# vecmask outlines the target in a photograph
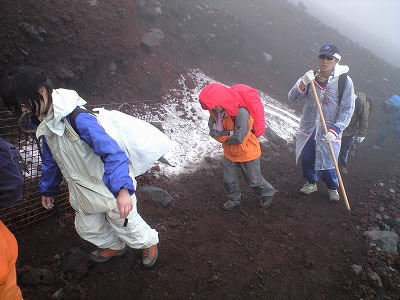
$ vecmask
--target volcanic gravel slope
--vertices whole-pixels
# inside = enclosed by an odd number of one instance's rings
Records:
[[[75,89],[91,104],[149,100],[160,100],[170,90],[178,87],[181,78],[195,67],[225,84],[248,83],[285,103],[288,90],[305,71],[315,68],[315,50],[326,42],[336,43],[342,50],[344,64],[348,64],[357,89],[367,92],[375,101],[369,135],[353,159],[349,175],[344,178],[353,213],[347,213],[343,202],[335,204],[328,203],[326,188],[321,184],[318,192],[308,196],[299,196],[298,190],[304,182],[300,170],[294,163],[293,145],[280,146],[269,143],[263,145],[262,166],[263,175],[279,190],[270,209],[260,209],[259,200],[242,180],[242,207],[231,212],[220,210],[226,198],[219,159],[207,159],[203,168],[171,179],[164,176],[156,177],[156,169],[138,179],[138,208],[143,218],[160,233],[159,260],[152,270],[142,270],[138,251],[132,251],[105,264],[92,264],[84,254],[93,250],[93,246],[81,240],[74,230],[72,212],[18,235],[19,248],[18,276],[25,299],[50,299],[55,292],[67,299],[130,299],[145,298],[196,299],[255,298],[278,299],[398,299],[400,257],[386,254],[368,243],[362,233],[373,227],[385,229],[384,214],[392,220],[400,217],[400,198],[391,189],[398,193],[400,172],[396,149],[390,143],[383,152],[373,152],[370,147],[385,118],[379,104],[400,87],[400,72],[299,9],[283,1],[197,1],[193,0],[137,1],[127,0],[105,1],[65,1],[61,0],[27,1],[0,0],[0,72],[18,64],[29,64],[43,68],[58,86]],[[173,207],[165,208],[153,203],[140,189],[140,185],[156,185],[168,191],[176,200]],[[143,35],[153,29],[162,29],[164,38],[159,47],[145,48],[140,42]],[[140,7],[140,3],[152,3],[163,12],[153,17],[146,16]],[[357,275],[350,269],[353,264],[362,265],[363,271]],[[186,86],[194,88],[190,78],[186,76]],[[399,225],[392,224],[391,228],[399,233]],[[37,273],[39,281],[31,280]],[[292,106],[298,111],[301,106]]]

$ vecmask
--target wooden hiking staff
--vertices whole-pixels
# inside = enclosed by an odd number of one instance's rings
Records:
[[[345,189],[339,169],[338,165],[333,149],[331,142],[328,143],[329,149],[331,154],[338,177],[339,181],[339,185],[340,187],[345,200],[346,207],[348,211],[351,211],[349,203]],[[312,79],[311,84],[312,90],[314,97],[315,102],[317,106],[323,126],[323,128],[326,135],[328,133],[328,131],[324,117],[316,90],[314,83]]]

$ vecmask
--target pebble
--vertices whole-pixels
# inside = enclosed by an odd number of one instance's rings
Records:
[[[360,275],[361,274],[363,270],[362,266],[355,264],[354,263],[351,267],[352,271],[357,275]]]
[[[381,279],[377,273],[375,272],[369,272],[368,274],[368,278],[371,283],[372,283],[377,287],[382,287],[382,283]]]

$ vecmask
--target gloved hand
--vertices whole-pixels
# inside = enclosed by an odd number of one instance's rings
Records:
[[[310,71],[307,71],[301,79],[301,80],[304,84],[305,85],[307,86],[311,81],[315,79],[314,72],[313,70],[308,70]]]
[[[324,135],[324,140],[328,143],[332,142],[332,141],[336,140],[337,136],[338,136],[337,134],[334,130],[330,129],[327,134]]]
[[[365,138],[366,137],[355,136],[354,140],[358,143],[362,143]]]
[[[230,131],[225,130],[221,131],[213,130],[211,131],[210,132],[210,136],[216,137],[229,136],[230,136]]]

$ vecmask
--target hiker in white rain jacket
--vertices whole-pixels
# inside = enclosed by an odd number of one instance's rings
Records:
[[[141,217],[137,211],[135,194],[136,182],[129,166],[129,159],[114,139],[110,137],[92,114],[84,113],[78,114],[72,123],[72,115],[76,108],[87,104],[74,90],[53,89],[50,81],[42,71],[31,67],[20,67],[9,72],[1,82],[0,95],[7,106],[17,112],[30,113],[36,116],[41,121],[36,133],[37,137],[44,136],[43,145],[42,177],[39,184],[43,207],[50,209],[54,207],[54,197],[57,193],[63,177],[68,184],[70,203],[76,212],[75,217],[75,228],[80,237],[99,247],[89,255],[92,261],[103,263],[115,256],[121,256],[127,248],[142,249],[142,263],[145,268],[152,267],[158,256],[157,244],[159,240],[157,231],[151,228]]]
[[[318,57],[318,65],[319,69],[315,72],[311,70],[305,73],[296,83],[288,95],[290,101],[305,101],[302,117],[296,143],[296,163],[301,156],[303,175],[307,182],[300,190],[300,193],[307,194],[317,191],[317,171],[321,171],[321,178],[328,187],[329,200],[333,202],[339,200],[339,195],[337,191],[338,185],[338,179],[330,152],[328,143],[331,142],[336,158],[338,158],[341,145],[341,138],[343,130],[347,127],[350,121],[354,110],[355,100],[353,83],[351,79],[347,74],[350,67],[338,64],[341,58],[339,54],[339,49],[334,45],[325,45],[320,49]],[[320,117],[314,98],[310,84],[313,79],[329,133],[325,134],[323,128]]]

